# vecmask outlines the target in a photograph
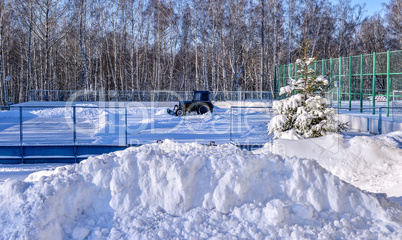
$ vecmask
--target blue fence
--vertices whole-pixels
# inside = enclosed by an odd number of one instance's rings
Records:
[[[124,124],[118,127],[124,128],[123,137],[119,136],[120,140],[117,144],[83,144],[76,141],[81,131],[77,131],[77,127],[83,127],[77,115],[77,109],[99,109],[99,107],[83,106],[72,106],[60,108],[59,106],[12,106],[11,111],[7,111],[2,116],[0,124],[1,135],[1,139],[4,143],[0,145],[0,163],[6,164],[27,163],[76,163],[91,156],[121,150],[131,146],[139,146],[142,144],[130,144],[127,140],[127,108],[115,107],[108,107],[109,110],[113,109],[124,112]],[[66,122],[64,125],[69,125],[67,129],[59,129],[55,128],[50,131],[45,128],[53,124],[52,122],[41,122],[40,116],[38,121],[28,124],[23,122],[35,119],[28,110],[40,111],[44,109],[56,109],[54,108],[62,109],[64,114],[61,114]],[[56,118],[57,122],[61,118]],[[119,125],[119,119],[116,124]],[[121,135],[119,131],[116,132]]]
[[[114,115],[108,117],[110,121],[113,120],[113,128],[117,127],[120,130],[114,130],[115,135],[119,138],[119,146],[128,146],[127,135],[127,107],[113,107],[101,108],[97,106],[67,106],[63,107],[57,106],[13,106],[9,112],[10,114],[2,117],[2,122],[0,122],[0,131],[14,125],[13,131],[3,132],[3,134],[8,134],[7,141],[8,143],[21,145],[26,144],[42,145],[40,144],[45,140],[39,140],[47,137],[51,142],[45,144],[50,145],[56,141],[59,144],[72,144],[73,146],[77,145],[78,136],[86,131],[90,131],[92,127],[88,121],[85,121],[77,115],[77,109],[93,109],[97,110],[101,109],[114,110],[116,111]],[[58,117],[50,116],[48,117],[56,119],[53,121],[43,121],[48,116],[42,117],[32,116],[31,111],[38,111],[47,110],[50,109],[60,109]],[[55,129],[60,122],[64,121],[63,129]],[[34,119],[33,118],[39,119],[35,122],[27,124],[26,121]],[[100,121],[99,116],[95,116],[95,120]],[[79,114],[88,114],[83,111]],[[52,127],[53,126],[50,131],[47,127]],[[18,130],[14,127],[18,126]]]
[[[26,163],[61,162],[72,163],[81,161],[91,155],[97,155],[123,149],[132,146],[140,146],[145,143],[155,142],[159,139],[170,138],[166,135],[148,135],[147,141],[133,141],[134,137],[143,138],[137,129],[142,129],[139,122],[151,120],[135,116],[142,111],[165,111],[165,109],[145,108],[139,109],[134,107],[118,106],[106,107],[73,105],[71,106],[12,106],[10,111],[2,112],[0,124],[0,163]],[[262,107],[232,107],[230,111],[231,115],[230,132],[220,133],[219,139],[235,145],[242,149],[251,150],[262,147],[267,138],[266,125],[269,120],[266,115],[260,117],[256,111],[270,111],[270,108]],[[242,133],[245,128],[250,130],[247,134],[260,134],[261,141],[239,141],[245,137]],[[216,137],[215,133],[208,132],[203,136],[197,135],[205,140],[203,144],[210,145],[208,138],[212,140]],[[97,122],[107,121],[107,128],[93,134]],[[173,116],[171,120],[180,122],[181,118]],[[236,111],[247,111],[246,114],[236,115]],[[193,136],[189,134],[186,138],[196,138],[197,134]],[[175,133],[180,127],[176,129],[171,129],[171,133]],[[165,120],[166,116],[162,116],[161,120]]]

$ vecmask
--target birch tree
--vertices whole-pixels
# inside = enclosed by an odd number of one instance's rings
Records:
[[[338,56],[344,56],[348,54],[351,48],[350,43],[351,45],[355,33],[357,29],[360,25],[363,20],[363,12],[364,6],[357,4],[353,6],[351,4],[351,0],[339,0],[337,7],[337,25],[338,37],[337,35],[338,41]]]
[[[3,84],[5,77],[3,71],[4,71],[3,68],[3,34],[4,24],[3,26],[5,11],[5,7],[4,0],[0,0],[0,86],[2,90],[3,88]],[[3,95],[3,91],[0,91],[0,98],[3,99],[4,99]],[[6,95],[5,92],[4,95]]]
[[[386,15],[387,21],[388,23],[389,31],[393,38],[394,39],[399,42],[398,47],[397,45],[396,49],[401,49],[402,47],[402,1],[400,0],[390,0],[388,4],[385,4],[387,12]]]
[[[365,20],[362,24],[357,34],[357,39],[359,48],[358,52],[368,54],[375,52],[382,52],[386,51],[386,44],[388,41],[388,33],[386,28],[382,24],[383,19],[377,14]]]
[[[88,70],[87,51],[86,40],[87,42],[87,26],[86,28],[87,22],[87,0],[79,0],[77,4],[78,4],[79,18],[79,41],[82,58],[83,77],[84,85],[84,91],[88,90],[88,83],[87,74]]]
[[[34,31],[39,38],[44,44],[45,58],[46,59],[44,85],[46,89],[50,90],[49,83],[50,85],[50,57],[51,51],[54,45],[64,38],[71,29],[71,24],[67,25],[67,28],[63,29],[59,27],[59,24],[62,19],[68,17],[70,23],[74,16],[67,16],[67,12],[72,3],[68,1],[56,0],[34,0],[37,5],[38,13],[38,21],[34,21],[35,24]]]

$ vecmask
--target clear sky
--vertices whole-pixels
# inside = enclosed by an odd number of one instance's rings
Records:
[[[365,16],[371,16],[376,12],[380,12],[383,8],[382,3],[389,3],[389,0],[351,0],[352,5],[365,3],[366,4],[365,9]],[[335,5],[339,0],[332,0],[332,1]]]
[[[382,3],[389,3],[389,0],[351,0],[352,4],[361,4],[365,3],[366,4],[365,9],[366,13],[365,11],[366,16],[370,16],[374,14],[375,12],[379,12],[383,8]]]

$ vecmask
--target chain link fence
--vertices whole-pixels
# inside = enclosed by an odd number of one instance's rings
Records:
[[[358,103],[361,110],[366,107],[375,107],[377,102],[385,102],[387,108],[387,116],[390,115],[390,108],[393,101],[402,101],[402,50],[397,51],[392,51],[354,56],[326,59],[318,60],[309,66],[315,69],[317,75],[323,75],[327,77],[330,83],[330,91],[328,94],[332,103],[336,102],[339,108],[344,107],[352,108],[353,103]],[[286,65],[282,65],[276,66],[275,85],[275,97],[279,92],[280,88],[287,85],[289,78],[297,79],[301,76],[297,72],[297,65],[293,63]],[[373,108],[373,114],[375,114],[375,108]]]

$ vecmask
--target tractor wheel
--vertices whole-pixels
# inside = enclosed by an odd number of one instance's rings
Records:
[[[180,108],[176,111],[176,116],[182,116],[186,115],[186,113],[184,109]]]
[[[210,112],[211,112],[211,110],[209,106],[205,104],[204,104],[200,106],[199,106],[197,110],[198,114],[204,114]]]

